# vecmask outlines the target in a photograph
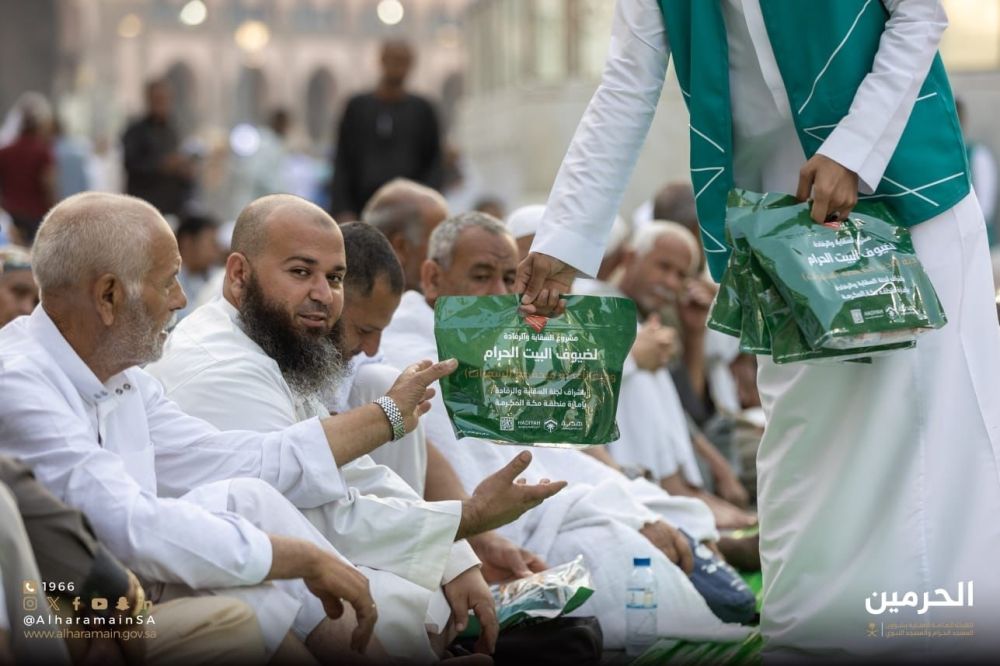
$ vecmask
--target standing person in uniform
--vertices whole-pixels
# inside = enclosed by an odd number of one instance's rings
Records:
[[[609,229],[657,106],[670,53],[690,116],[691,170],[704,249],[714,277],[720,279],[730,250],[724,242],[726,196],[731,187],[796,193],[800,200],[812,199],[811,212],[816,223],[845,218],[860,196],[885,202],[911,230],[915,248],[947,311],[949,325],[922,337],[916,348],[874,359],[871,364],[776,364],[761,356],[758,382],[768,423],[758,454],[760,540],[764,588],[761,625],[768,657],[983,657],[1000,649],[1000,581],[994,565],[1000,542],[1000,427],[1000,332],[994,311],[985,225],[979,203],[970,189],[968,166],[952,93],[936,47],[948,22],[939,0],[618,0],[609,56],[601,84],[584,115],[555,182],[532,252],[520,265],[516,285],[526,312],[552,312],[578,272],[595,274]],[[883,623],[973,623],[973,635],[907,636],[885,640],[879,625]]]

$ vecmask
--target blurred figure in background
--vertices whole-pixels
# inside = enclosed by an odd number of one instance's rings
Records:
[[[147,83],[145,91],[146,114],[131,124],[123,135],[124,165],[126,176],[126,192],[149,202],[163,214],[179,214],[189,200],[193,198],[197,165],[195,159],[180,150],[181,140],[171,120],[172,104],[171,90],[166,80],[158,79]]]
[[[362,219],[382,232],[389,241],[404,270],[405,290],[420,290],[420,270],[426,257],[429,239],[434,229],[449,216],[449,211],[446,200],[439,192],[405,179],[396,179],[379,189],[365,207]]]
[[[380,186],[397,177],[404,177],[438,190],[442,187],[442,151],[439,122],[432,104],[426,99],[406,91],[405,84],[414,60],[413,50],[405,41],[391,40],[384,43],[381,52],[381,77],[375,91],[355,96],[348,102],[339,127],[331,195],[331,212],[339,222],[356,220],[365,204]]]
[[[501,220],[506,217],[506,206],[503,200],[496,196],[487,195],[480,198],[475,204],[473,210],[487,214]]]
[[[688,229],[696,239],[699,249],[699,274],[704,273],[706,266],[702,248],[693,186],[688,181],[673,181],[667,183],[656,192],[652,201],[652,220],[665,220],[680,223]]]
[[[233,141],[233,181],[231,190],[230,215],[236,215],[250,201],[271,194],[291,192],[291,185],[289,175],[289,151],[287,145],[287,136],[291,121],[291,114],[287,109],[277,108],[271,112],[267,124],[252,129],[247,126],[246,131],[251,134],[256,129],[258,141],[248,143],[252,148],[239,146]]]
[[[30,314],[39,301],[38,290],[31,271],[30,255],[26,250],[15,246],[0,247],[0,328],[18,316]]]
[[[196,307],[195,302],[198,296],[219,269],[222,252],[219,241],[219,233],[220,223],[213,216],[203,213],[182,216],[176,232],[178,247],[181,258],[181,266],[178,276],[178,280],[188,299],[187,304],[176,313],[178,321],[188,314]]]
[[[966,106],[961,99],[956,98],[956,107],[959,119],[965,139],[973,188],[979,200],[986,223],[989,242],[991,247],[995,247],[998,242],[998,233],[996,216],[998,199],[998,187],[1000,183],[996,157],[988,146],[969,137],[968,130],[968,118]]]
[[[42,218],[54,201],[54,162],[50,140],[52,113],[48,101],[38,93],[25,93],[17,103],[12,122],[16,136],[10,144],[0,148],[0,206],[7,211],[12,221],[11,240],[17,244],[30,247]]]
[[[56,117],[53,123],[53,139],[52,148],[55,161],[55,200],[59,201],[74,194],[92,189],[91,169],[92,153],[89,143],[81,137],[74,136],[67,130],[60,118]]]

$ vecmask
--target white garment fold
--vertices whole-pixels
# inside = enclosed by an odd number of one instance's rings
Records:
[[[260,480],[242,478],[206,484],[187,494],[184,499],[214,511],[229,511],[240,515],[267,533],[306,540],[331,553],[344,562],[349,562],[291,503],[271,486]],[[433,592],[389,573],[361,566],[357,569],[368,578],[370,590],[378,606],[379,615],[374,634],[382,646],[389,654],[429,663],[438,660],[427,640],[426,625],[434,623],[437,619],[424,617],[424,622],[414,621],[424,615],[434,595],[443,596],[440,591]],[[321,600],[309,591],[301,579],[274,580],[266,585],[211,591],[215,593],[240,598],[255,608],[266,643],[272,652],[290,628],[303,641],[326,616]],[[175,584],[164,591],[165,598],[191,595],[199,592]]]

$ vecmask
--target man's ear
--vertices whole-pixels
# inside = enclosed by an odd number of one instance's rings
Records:
[[[437,298],[440,294],[440,284],[443,272],[440,264],[433,260],[427,258],[421,266],[421,288],[426,299],[431,302]]]
[[[99,276],[95,281],[91,289],[91,296],[99,317],[105,326],[109,327],[113,324],[115,319],[122,312],[127,296],[124,285],[118,277],[113,274],[107,273]]]
[[[246,286],[251,276],[251,270],[249,262],[241,253],[233,252],[228,256],[225,266],[224,292],[234,300],[239,306],[246,291]]]

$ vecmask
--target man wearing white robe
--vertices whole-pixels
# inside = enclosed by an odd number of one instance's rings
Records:
[[[172,313],[185,305],[176,277],[180,261],[172,231],[156,210],[143,201],[119,195],[85,193],[65,200],[45,217],[35,245],[35,271],[43,302],[30,316],[19,318],[0,331],[0,439],[4,453],[21,459],[54,495],[85,513],[100,540],[145,582],[167,585],[160,598],[223,589],[253,605],[270,655],[302,638],[319,659],[333,659],[348,646],[337,638],[336,628],[357,625],[350,640],[355,651],[365,649],[377,616],[366,576],[346,562],[304,519],[290,519],[291,505],[277,490],[304,503],[345,493],[337,462],[363,453],[391,436],[384,415],[371,409],[305,422],[268,434],[243,431],[224,433],[202,421],[184,414],[164,396],[161,384],[136,366],[158,357]],[[159,496],[156,460],[193,454],[201,461],[200,473],[245,478],[200,486],[180,499]],[[428,379],[397,396],[412,429]],[[337,624],[326,619],[327,611],[340,615],[341,598],[354,608]],[[267,514],[250,505],[248,497],[266,500]]]
[[[522,450],[529,448],[536,458],[528,477],[568,478],[570,487],[520,519],[498,530],[509,539],[538,554],[553,566],[570,560],[582,552],[595,580],[595,594],[579,612],[599,617],[607,649],[620,649],[625,644],[624,595],[633,556],[651,557],[658,585],[658,632],[671,636],[727,639],[746,635],[746,628],[724,624],[716,618],[681,568],[673,564],[652,541],[639,532],[651,524],[663,523],[655,509],[651,510],[633,497],[632,485],[605,476],[616,472],[594,459],[571,450],[500,446],[472,438],[457,440],[443,403],[437,393],[424,420],[428,438],[446,456],[467,489],[473,486],[492,467],[505,464]],[[517,260],[516,243],[499,221],[479,213],[462,214],[443,223],[432,235],[429,257],[423,266],[423,295],[413,290],[405,293],[390,326],[383,333],[381,348],[388,363],[402,368],[411,357],[437,354],[432,303],[438,295],[480,295],[509,293]],[[710,513],[701,501],[671,498],[655,487],[644,496],[651,499],[650,504],[677,518],[677,524],[688,530],[697,541],[718,537]],[[466,287],[444,288],[428,275],[446,265]],[[587,479],[605,479],[594,486],[584,482]]]
[[[278,364],[250,335],[266,326],[271,333],[298,331],[290,317],[288,323],[272,321],[270,313],[293,307],[319,314],[329,302],[329,327],[339,319],[344,258],[343,241],[335,221],[312,204],[288,195],[273,195],[249,204],[238,219],[221,297],[189,314],[172,332],[162,357],[146,369],[163,382],[167,396],[187,412],[224,430],[241,429],[269,432],[330,413],[316,393],[295,389]],[[411,627],[426,624],[434,634],[445,634],[450,600],[459,630],[464,627],[464,611],[474,609],[484,627],[484,649],[491,650],[497,628],[492,599],[478,569],[479,561],[466,541],[455,541],[457,534],[471,536],[482,530],[477,527],[517,504],[522,512],[531,505],[524,497],[544,496],[558,490],[509,483],[498,492],[480,492],[466,501],[427,502],[391,470],[364,456],[341,467],[348,496],[299,506],[303,513],[350,562],[393,574],[413,584],[405,587],[406,593],[373,585],[373,594],[385,618],[400,613],[399,625],[408,614]],[[186,468],[198,466],[197,455],[163,475],[182,484]],[[325,331],[316,336],[319,345],[337,349]],[[395,636],[383,636],[377,627],[377,635],[387,648],[394,644]],[[262,242],[258,248],[244,240],[258,235]],[[300,272],[311,272],[315,279],[302,280]],[[307,333],[300,340],[310,344],[314,339]],[[399,587],[394,577],[389,577],[390,586]],[[327,371],[334,372],[338,363],[331,363]],[[338,281],[330,288],[331,273]]]
[[[910,229],[915,249],[944,306],[950,323],[922,337],[916,348],[877,359],[870,365],[798,363],[780,366],[760,357],[758,383],[768,424],[758,455],[758,498],[764,590],[762,621],[766,652],[773,657],[875,655],[914,657],[996,655],[1000,649],[1000,578],[995,571],[1000,548],[1000,414],[1000,337],[993,305],[985,231],[978,203],[971,193]],[[731,99],[710,100],[731,110],[732,182],[736,187],[816,197],[811,212],[818,222],[848,214],[859,192],[874,193],[909,127],[919,103],[953,118],[954,108],[941,109],[938,91],[918,98],[947,20],[938,0],[796,4],[795,11],[849,12],[829,59],[817,63],[815,81],[784,81],[775,53],[827,33],[827,26],[806,22],[782,34],[786,41],[771,43],[778,9],[757,0],[722,0]],[[601,243],[649,127],[662,87],[670,51],[663,11],[680,3],[649,0],[619,0],[604,77],[580,124],[550,194],[546,217],[517,278],[526,311],[552,311],[577,271],[594,275],[601,255]],[[802,114],[826,72],[859,54],[851,36],[856,25],[885,20],[875,54],[841,121],[818,128],[821,145],[808,162],[792,114]],[[865,603],[880,593],[953,598],[968,580],[975,584],[975,602],[894,607],[891,617],[870,612]],[[904,623],[975,623],[975,635],[880,639],[883,621]],[[880,200],[937,207],[932,186],[960,182],[958,173],[920,187],[883,190]],[[725,146],[705,134],[703,115],[692,126],[692,149],[725,158]],[[703,197],[726,170],[692,162],[697,195]],[[953,142],[957,121],[924,130],[941,138],[927,153],[962,150]],[[705,227],[705,217],[699,208],[707,252],[723,251]],[[690,80],[700,84],[707,72],[693,68]],[[705,40],[691,33],[692,51]],[[808,94],[794,109],[788,98]],[[919,170],[922,163],[895,166]]]

